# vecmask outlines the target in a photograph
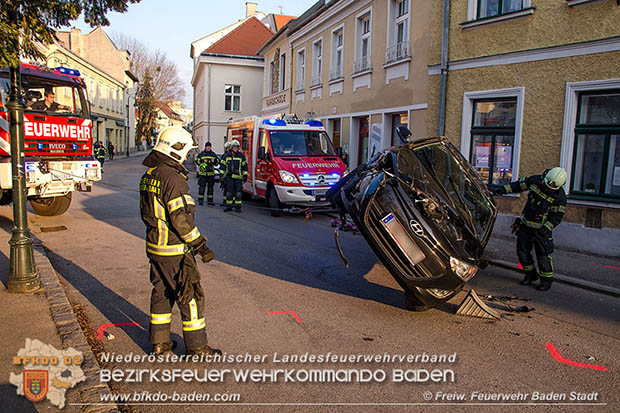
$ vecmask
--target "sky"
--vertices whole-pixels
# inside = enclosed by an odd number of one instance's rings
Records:
[[[138,39],[154,51],[159,49],[165,52],[169,58],[177,63],[181,77],[185,85],[186,95],[183,103],[189,107],[193,106],[193,96],[191,84],[193,65],[190,53],[191,42],[231,24],[245,17],[245,0],[143,0],[138,4],[130,4],[126,13],[108,13],[110,25],[104,28],[107,34],[122,33]],[[261,12],[299,16],[316,2],[316,0],[255,0]],[[73,27],[81,29],[83,33],[88,33],[93,29],[80,18],[73,23]]]

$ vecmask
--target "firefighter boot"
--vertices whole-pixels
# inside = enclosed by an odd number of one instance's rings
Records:
[[[241,208],[240,206],[236,206],[235,208],[235,212],[240,213],[241,213]]]
[[[166,355],[173,354],[172,350],[176,347],[176,342],[166,342],[164,343],[159,343],[153,344],[153,348],[151,354],[156,355]]]
[[[540,282],[537,288],[537,290],[542,291],[546,291],[550,289],[553,281],[553,277],[540,277]]]
[[[522,285],[529,285],[535,281],[539,278],[537,271],[534,269],[535,270],[530,270],[525,272],[525,276],[523,280],[519,283]]]
[[[228,204],[224,210],[224,212],[227,212],[232,211],[232,206],[229,205]]]
[[[203,199],[199,199],[198,203],[199,205],[203,205],[204,202]]]
[[[186,355],[190,356],[195,355],[222,355],[221,350],[213,348],[207,345],[204,345],[204,346],[192,349],[186,349]]]

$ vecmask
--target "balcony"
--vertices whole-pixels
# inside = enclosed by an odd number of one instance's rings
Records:
[[[343,69],[342,65],[334,67],[330,70],[330,74],[329,79],[331,81],[337,80],[343,78]]]
[[[370,56],[362,56],[361,58],[354,61],[354,74],[356,74],[371,70],[370,60]]]
[[[322,75],[320,72],[312,77],[310,86],[311,88],[315,88],[321,86],[322,84]]]
[[[410,57],[409,48],[409,42],[402,42],[386,48],[386,64],[406,59]]]

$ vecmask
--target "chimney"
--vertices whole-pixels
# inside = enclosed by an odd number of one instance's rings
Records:
[[[246,2],[246,18],[252,16],[256,15],[258,3],[252,2]]]
[[[79,55],[81,55],[81,30],[77,28],[72,27],[70,30],[69,41],[69,45],[68,45],[70,50]]]

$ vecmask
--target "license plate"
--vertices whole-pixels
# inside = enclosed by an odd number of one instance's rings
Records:
[[[413,266],[425,259],[425,255],[407,233],[405,229],[396,218],[393,213],[389,213],[388,215],[381,219],[381,223],[399,248],[408,259]]]
[[[323,202],[327,201],[326,195],[317,195],[316,198],[316,202]]]

